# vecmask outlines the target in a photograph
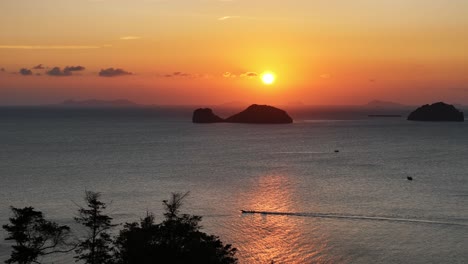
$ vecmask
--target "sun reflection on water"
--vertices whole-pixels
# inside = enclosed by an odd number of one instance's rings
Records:
[[[239,247],[239,256],[245,263],[326,263],[324,255],[327,247],[327,236],[315,228],[310,226],[313,221],[297,217],[274,215],[250,214],[240,214],[240,220],[236,221],[238,226],[232,227],[235,238],[243,246]],[[250,189],[246,190],[240,198],[239,204],[243,204],[245,210],[285,212],[301,212],[300,202],[295,201],[297,183],[289,177],[282,175],[264,175],[253,180]]]

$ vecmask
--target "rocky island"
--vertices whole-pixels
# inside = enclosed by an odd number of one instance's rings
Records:
[[[221,118],[213,113],[212,109],[208,108],[202,108],[195,110],[193,114],[192,121],[194,123],[211,123],[224,122],[224,119]]]
[[[438,102],[431,105],[425,105],[420,107],[411,113],[410,114],[407,119],[411,121],[445,121],[460,122],[464,122],[464,114],[453,106],[442,102]]]
[[[241,112],[225,119],[223,119],[214,114],[212,110],[208,108],[201,108],[194,111],[192,119],[193,123],[217,123],[219,122],[236,123],[263,124],[285,124],[292,123],[293,119],[283,110],[271,106],[265,105],[257,105],[255,104],[248,107],[248,108]]]

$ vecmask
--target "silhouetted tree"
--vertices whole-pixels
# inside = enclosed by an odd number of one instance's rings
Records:
[[[118,250],[117,249],[116,263],[137,263],[144,264],[155,263],[160,253],[156,247],[157,245],[153,242],[158,235],[159,231],[159,226],[154,223],[154,217],[152,214],[148,214],[144,219],[141,219],[140,223],[135,222],[133,223],[126,223],[123,230],[120,231],[120,234],[117,238],[116,242]]]
[[[65,225],[58,225],[57,223],[45,220],[42,212],[35,211],[33,207],[17,208],[11,207],[14,217],[9,218],[10,224],[3,225],[3,229],[7,231],[8,235],[4,240],[13,240],[16,244],[12,246],[13,250],[10,257],[5,263],[17,263],[21,264],[40,263],[37,258],[47,255],[58,253],[66,253],[73,250],[72,246],[68,241],[70,233],[70,228]]]
[[[183,200],[187,195],[176,194],[172,194],[171,200],[163,202],[165,209],[164,219],[162,223],[158,224],[154,224],[154,216],[149,214],[138,223],[127,223],[117,238],[117,246],[118,250],[117,259],[118,263],[125,264],[147,264],[160,263],[164,260],[167,263],[181,264],[186,263],[225,264],[237,263],[235,256],[237,250],[230,245],[224,245],[217,236],[209,235],[200,231],[201,227],[199,224],[202,218],[198,216],[186,214],[180,214],[179,210],[182,205]]]
[[[86,237],[82,240],[79,243],[76,250],[77,256],[75,256],[77,262],[81,260],[88,264],[103,264],[112,263],[112,247],[113,241],[109,230],[116,225],[111,225],[112,218],[104,214],[103,213],[106,208],[106,204],[100,201],[100,193],[86,191],[85,196],[86,208],[79,208],[79,217],[75,217],[75,221],[84,226],[88,232]]]

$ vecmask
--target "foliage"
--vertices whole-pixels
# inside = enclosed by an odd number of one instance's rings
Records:
[[[202,218],[198,216],[178,213],[183,201],[187,194],[183,195],[173,193],[170,201],[163,201],[165,209],[164,219],[162,223],[158,224],[154,224],[154,216],[149,214],[138,223],[127,223],[117,239],[118,257],[118,262],[122,264],[143,264],[158,263],[164,260],[168,263],[195,263],[218,264],[226,264],[237,263],[235,256],[237,250],[230,245],[224,245],[217,236],[209,235],[200,231],[201,227],[199,224]]]
[[[78,212],[79,216],[75,217],[75,221],[85,227],[87,231],[87,236],[78,243],[76,251],[77,255],[75,258],[77,262],[81,260],[88,264],[103,264],[112,263],[112,246],[113,240],[110,234],[110,229],[115,226],[111,224],[112,218],[104,214],[103,213],[106,208],[106,204],[100,201],[100,193],[87,191],[85,195],[86,208],[80,208]]]
[[[203,217],[180,213],[180,209],[187,194],[173,194],[170,200],[163,201],[165,211],[163,222],[156,224],[154,215],[149,214],[139,222],[127,223],[115,239],[111,235],[111,230],[114,226],[111,217],[105,214],[106,204],[100,201],[100,193],[86,192],[85,198],[86,206],[80,207],[75,221],[83,226],[87,232],[85,236],[77,242],[70,244],[70,228],[44,219],[42,212],[35,211],[33,207],[26,207],[22,209],[11,207],[14,217],[10,218],[10,223],[2,226],[8,233],[6,240],[16,241],[10,258],[4,262],[10,264],[16,263],[25,264],[40,263],[38,258],[55,253],[65,253],[75,250],[75,256],[76,262],[91,264],[139,264],[172,263],[176,264],[189,263],[220,264],[236,264],[238,260],[235,256],[237,249],[228,244],[224,245],[218,237],[202,232],[200,224]]]
[[[65,253],[74,249],[68,247],[72,246],[67,242],[70,234],[70,228],[65,225],[58,225],[57,223],[45,220],[42,212],[36,210],[32,207],[19,208],[11,207],[14,217],[9,219],[10,223],[2,226],[9,234],[4,240],[13,240],[16,244],[12,246],[13,250],[10,257],[5,263],[17,263],[21,264],[40,263],[37,258],[47,255],[58,253]]]

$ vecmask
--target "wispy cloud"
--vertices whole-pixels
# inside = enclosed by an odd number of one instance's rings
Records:
[[[210,79],[214,77],[212,74],[204,73],[190,73],[178,71],[177,72],[165,73],[158,73],[154,76],[161,78],[171,78],[175,80],[186,79],[186,80],[193,79]]]
[[[218,18],[219,21],[224,21],[229,19],[233,19],[240,18],[240,16],[226,16]]]
[[[41,64],[39,64],[35,66],[34,65],[33,69],[45,69],[45,67]]]
[[[238,73],[240,72],[235,73],[231,72],[226,72],[221,75],[225,78],[235,78],[239,77],[242,78],[247,78],[251,79],[253,78],[257,78],[260,74],[256,72],[244,72]]]
[[[254,79],[259,77],[261,75],[258,73],[253,71],[241,72],[228,72],[230,71],[222,73],[221,77],[232,79],[237,78],[241,78]]]
[[[224,74],[223,72],[223,77],[228,78],[232,78],[236,76],[234,75],[230,72],[225,72]]]
[[[195,77],[197,76],[188,73],[180,72],[174,72],[170,74],[164,74],[163,76],[168,78],[175,77]]]
[[[54,49],[96,49],[101,48],[101,46],[97,46],[77,45],[0,45],[0,49],[18,49],[33,50]]]
[[[119,38],[121,39],[119,40],[135,40],[140,39],[143,37],[137,36],[124,36]]]

